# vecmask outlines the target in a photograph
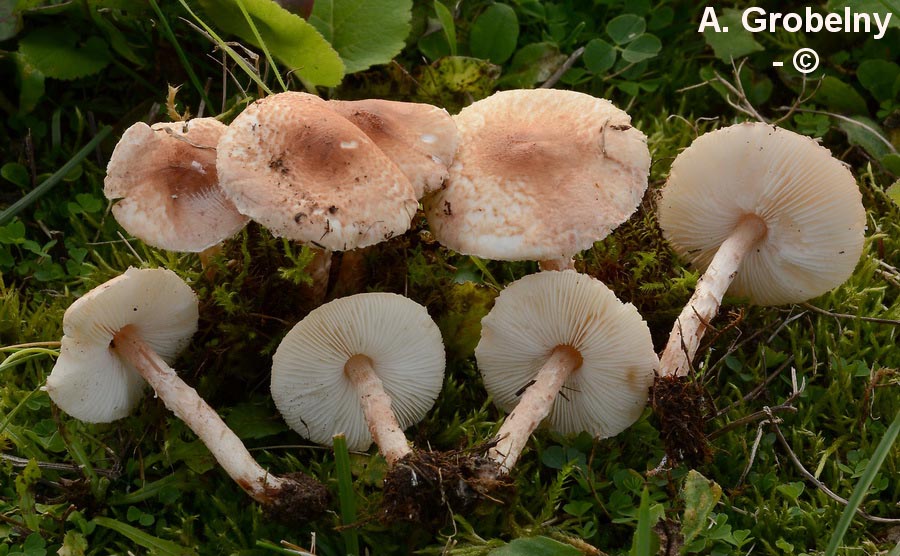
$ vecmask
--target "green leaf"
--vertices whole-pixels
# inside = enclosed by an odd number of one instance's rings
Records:
[[[283,421],[264,404],[249,402],[245,402],[236,406],[229,411],[225,423],[242,439],[255,439],[274,435],[289,430]]]
[[[803,492],[805,488],[804,482],[792,482],[776,486],[776,490],[791,500],[796,501]]]
[[[541,42],[527,45],[519,49],[514,56],[506,72],[500,81],[500,85],[507,87],[528,88],[539,82],[544,81],[565,61],[566,56],[560,53],[559,49],[555,44],[547,42]]]
[[[17,0],[0,0],[0,41],[4,41],[11,38],[16,35],[22,26],[21,12],[17,8]]]
[[[895,153],[891,153],[882,157],[880,161],[885,168],[891,173],[895,175],[900,176],[900,154]]]
[[[501,64],[509,59],[515,50],[519,32],[519,23],[515,10],[506,4],[493,4],[480,14],[471,27],[469,38],[469,45],[472,55],[479,58],[487,59],[496,64]]]
[[[868,111],[865,99],[850,85],[833,76],[828,75],[823,78],[814,99],[817,102],[826,106],[829,110],[850,115],[863,114],[867,114]]]
[[[633,539],[631,553],[632,556],[650,556],[654,553],[651,548],[653,534],[651,529],[655,520],[651,517],[649,492],[645,486],[641,492],[640,505],[638,509],[638,520],[636,530]]]
[[[736,9],[726,8],[718,20],[721,28],[727,27],[729,31],[719,33],[713,28],[708,28],[703,31],[705,42],[713,48],[715,56],[721,60],[727,62],[738,59],[751,53],[763,50],[763,46],[754,39],[753,34],[743,28],[741,20],[742,12]]]
[[[419,85],[418,95],[428,102],[447,108],[451,113],[474,100],[484,98],[493,92],[495,83],[500,71],[499,67],[485,60],[467,57],[453,56],[446,57],[423,69],[418,81]]]
[[[607,42],[599,38],[595,38],[588,42],[585,46],[583,57],[585,65],[589,71],[596,74],[600,74],[609,70],[615,63],[617,56],[617,52],[615,48]]]
[[[721,487],[716,483],[707,479],[702,475],[694,470],[689,470],[680,496],[684,501],[684,512],[682,522],[682,533],[684,537],[684,543],[688,544],[706,529],[708,516],[721,497],[722,493]]]
[[[515,539],[508,544],[490,551],[488,556],[579,556],[583,552],[570,545],[564,544],[550,538],[542,536],[531,537]]]
[[[333,437],[333,444],[336,472],[338,480],[338,484],[341,520],[343,525],[348,526],[341,532],[345,547],[344,553],[350,556],[357,556],[359,552],[359,536],[355,527],[349,526],[357,522],[356,494],[354,490],[348,449],[345,437],[342,433]]]
[[[0,167],[0,176],[10,182],[23,188],[26,188],[30,186],[30,178],[29,173],[25,166],[15,162],[9,162]]]
[[[363,70],[375,65],[388,63],[405,47],[405,40],[411,29],[412,9],[412,0],[367,0],[363,2],[356,0],[316,0],[309,21],[338,52],[344,64],[346,73],[352,73]]]
[[[312,85],[334,86],[339,84],[344,74],[344,65],[338,53],[312,25],[298,16],[282,8],[272,0],[243,0],[243,4],[270,53],[302,79]],[[200,0],[199,3],[209,18],[220,28],[255,46],[260,46],[238,5],[232,0]]]
[[[133,542],[149,550],[155,554],[161,554],[169,556],[192,556],[196,554],[194,550],[179,545],[173,542],[153,536],[135,527],[107,517],[98,516],[93,518],[92,522],[99,526],[112,530],[126,537]]]
[[[82,533],[74,530],[70,530],[65,533],[62,545],[57,552],[58,556],[83,556],[88,547],[87,541]]]
[[[876,159],[880,159],[893,151],[891,146],[880,127],[876,122],[866,117],[860,116],[856,116],[847,120],[843,119],[838,120],[838,126],[847,136],[849,142],[853,145],[861,147],[870,155]]]
[[[655,57],[661,49],[662,45],[660,40],[655,36],[651,34],[643,34],[627,45],[622,54],[623,59],[631,63],[637,63]]]
[[[879,14],[884,17],[886,8],[890,10],[895,15],[890,20],[888,28],[900,28],[900,4],[895,0],[830,0],[827,5],[828,12],[843,12],[845,7],[849,7],[853,13],[858,13]]]
[[[885,192],[888,197],[891,198],[894,203],[900,206],[900,180],[895,181]]]
[[[900,75],[900,65],[893,62],[882,60],[865,60],[859,66],[857,72],[857,77],[862,85],[871,93],[876,100],[881,101],[889,100],[895,98],[894,85]]]
[[[449,9],[438,0],[434,0],[434,6],[436,15],[441,25],[450,50],[451,56],[457,56],[457,43],[455,25],[453,16]]]
[[[644,19],[633,14],[624,14],[614,18],[607,23],[606,30],[607,34],[612,38],[615,43],[620,45],[629,43],[644,33],[646,29],[646,23]]]
[[[67,80],[76,79],[97,73],[103,69],[112,59],[106,42],[95,35],[82,41],[75,31],[61,26],[40,27],[26,34],[19,42],[19,51],[29,64],[46,77]]]

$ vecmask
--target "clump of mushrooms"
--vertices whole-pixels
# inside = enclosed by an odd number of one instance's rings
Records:
[[[573,268],[572,256],[604,238],[631,215],[638,206],[648,185],[650,158],[645,135],[631,125],[630,117],[607,100],[572,91],[536,89],[498,92],[463,109],[454,119],[459,131],[459,147],[445,186],[424,199],[428,221],[437,241],[460,253],[498,260],[539,260],[543,269]]]
[[[241,212],[267,228],[277,237],[284,237],[321,250],[312,273],[327,278],[332,251],[347,251],[370,246],[406,232],[416,211],[420,194],[443,180],[456,145],[455,127],[444,111],[425,105],[399,107],[386,101],[328,102],[307,93],[285,92],[256,101],[234,120],[218,145],[217,166],[222,187]],[[320,281],[317,296],[324,298]]]
[[[632,424],[642,413],[658,362],[647,325],[633,305],[621,302],[603,283],[589,276],[568,271],[546,271],[524,277],[509,285],[500,293],[492,310],[483,320],[482,337],[476,349],[476,359],[487,390],[500,408],[510,412],[496,436],[488,455],[495,465],[491,472],[497,477],[510,473],[532,432],[545,420],[553,430],[565,434],[587,432],[597,439],[614,436]]]
[[[745,298],[757,305],[798,303],[822,294],[841,284],[851,275],[863,250],[865,215],[860,192],[851,172],[823,147],[811,139],[775,126],[759,123],[744,123],[713,131],[698,138],[676,158],[659,202],[659,221],[665,235],[676,251],[703,272],[695,292],[678,318],[660,360],[659,378],[654,387],[654,403],[662,421],[663,435],[670,460],[702,460],[709,456],[697,401],[685,400],[685,382],[705,331],[717,313],[725,292]],[[685,422],[684,414],[692,414],[694,422]]]
[[[46,383],[46,389],[53,401],[66,413],[85,422],[96,423],[112,422],[128,415],[138,403],[148,382],[165,405],[201,439],[229,476],[246,492],[276,518],[293,522],[307,520],[324,511],[328,501],[328,493],[320,483],[299,472],[282,478],[271,474],[254,460],[239,438],[193,388],[186,384],[169,365],[187,344],[198,327],[198,300],[191,288],[170,270],[129,268],[125,273],[93,289],[70,306],[64,316],[60,355]]]
[[[216,146],[227,127],[213,118],[199,118],[184,122],[160,123],[149,126],[140,122],[129,127],[118,142],[109,162],[103,188],[106,197],[116,201],[112,209],[115,218],[125,230],[152,246],[168,250],[200,253],[203,258],[223,241],[241,230],[248,221],[235,207],[219,186],[216,162]]]

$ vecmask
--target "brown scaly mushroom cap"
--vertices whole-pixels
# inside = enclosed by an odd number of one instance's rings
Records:
[[[118,201],[111,209],[116,219],[125,230],[152,246],[175,251],[200,252],[219,243],[238,232],[247,222],[219,187],[216,166],[216,145],[227,126],[212,118],[198,118],[187,122],[159,123],[151,127],[139,122],[128,128],[117,145],[109,162],[103,190],[107,198]]]
[[[458,142],[458,134],[453,120],[445,110],[428,104],[401,102],[376,99],[367,99],[355,101],[328,101],[329,107],[361,129],[407,176],[415,189],[417,199],[439,188],[448,177],[448,168],[453,161]]]
[[[346,250],[372,245],[407,231],[417,206],[414,189],[405,175],[360,129],[330,109],[325,101],[313,95],[289,92],[270,96],[255,102],[235,119],[219,143],[217,162],[221,185],[240,211],[268,228],[274,235],[332,250]]]
[[[459,148],[446,187],[424,200],[429,223],[438,241],[460,253],[501,260],[539,260],[566,259],[603,238],[636,210],[647,186],[650,161],[645,135],[631,126],[631,118],[608,101],[572,91],[537,89],[499,92],[463,109],[454,119],[460,133]]]

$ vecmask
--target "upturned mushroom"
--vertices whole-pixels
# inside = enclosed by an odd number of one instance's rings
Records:
[[[691,298],[677,320],[660,360],[660,376],[670,382],[687,375],[709,323],[716,316],[725,292],[744,298],[757,305],[795,304],[820,295],[843,283],[852,273],[861,255],[864,239],[865,213],[856,181],[849,170],[825,148],[809,138],[775,126],[759,123],[742,123],[704,134],[676,157],[659,202],[659,222],[668,241],[677,252],[703,273]],[[661,392],[659,412],[667,412]],[[680,449],[673,445],[669,454],[676,457]],[[672,444],[689,444],[673,439]]]
[[[645,135],[631,125],[631,117],[608,101],[577,92],[547,89],[500,91],[463,109],[454,119],[459,132],[459,147],[446,186],[423,200],[431,229],[438,241],[459,253],[497,260],[539,260],[543,269],[573,268],[572,256],[604,238],[631,215],[638,206],[648,185],[650,158]]]
[[[388,293],[365,293],[338,299],[318,307],[289,331],[279,346],[273,358],[271,389],[275,404],[291,428],[312,441],[331,446],[333,436],[344,433],[350,450],[366,450],[374,440],[390,466],[412,452],[402,430],[419,421],[432,406],[442,386],[445,357],[441,334],[424,307],[402,296]]]
[[[236,208],[219,187],[216,163],[216,146],[227,126],[212,118],[199,118],[184,122],[158,123],[151,126],[138,122],[127,129],[118,143],[110,159],[104,184],[106,198],[116,201],[112,209],[115,218],[125,230],[152,246],[173,251],[201,253],[240,231],[248,221]]]
[[[200,438],[223,468],[243,490],[277,517],[293,521],[308,519],[323,511],[329,497],[322,484],[302,474],[279,478],[261,467],[213,409],[169,366],[197,329],[198,301],[191,288],[170,270],[129,268],[125,273],[93,289],[71,305],[64,315],[60,355],[46,383],[46,389],[53,401],[66,413],[85,422],[96,423],[112,422],[128,415],[142,396],[147,381],[168,408]]]
[[[512,469],[533,431],[545,420],[553,430],[565,434],[587,432],[597,439],[614,436],[632,424],[643,410],[658,362],[647,325],[633,305],[621,302],[603,283],[589,276],[568,271],[546,271],[524,277],[507,286],[496,299],[495,306],[482,322],[482,337],[474,353],[487,390],[500,408],[509,412],[488,454],[496,465],[495,475],[504,475]]]

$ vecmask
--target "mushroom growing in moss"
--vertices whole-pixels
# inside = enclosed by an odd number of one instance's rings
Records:
[[[459,253],[498,260],[539,260],[543,269],[573,268],[572,256],[604,238],[631,215],[638,206],[648,185],[650,158],[645,135],[631,125],[630,117],[610,102],[577,92],[547,89],[500,91],[463,109],[454,119],[459,131],[459,147],[445,187],[423,199],[429,224],[437,240]]]
[[[703,272],[692,297],[676,321],[660,361],[660,378],[654,387],[655,402],[661,418],[669,456],[674,459],[702,459],[707,455],[703,438],[680,438],[678,431],[693,431],[692,436],[702,435],[702,415],[694,415],[698,422],[687,429],[684,424],[669,423],[668,415],[683,417],[681,395],[668,396],[667,391],[680,392],[706,329],[716,315],[725,293],[748,298],[752,304],[763,305],[798,303],[825,293],[843,282],[851,275],[862,253],[866,216],[857,184],[850,171],[825,148],[809,138],[775,126],[759,123],[742,123],[702,135],[676,158],[659,201],[659,219],[663,232],[676,251]],[[686,453],[684,448],[700,444],[700,449]]]
[[[585,432],[598,439],[616,435],[634,422],[643,410],[658,362],[647,325],[632,304],[623,303],[601,282],[589,276],[570,271],[546,271],[527,276],[509,285],[500,293],[492,310],[483,320],[482,338],[476,349],[476,359],[487,390],[500,408],[509,412],[488,455],[497,464],[496,475],[506,474],[512,469],[532,432],[545,420],[553,430],[565,434]]]
[[[169,365],[186,345],[198,326],[198,302],[195,294],[185,282],[170,270],[129,268],[125,273],[93,289],[70,306],[63,319],[64,334],[59,358],[47,380],[46,389],[54,402],[69,415],[89,423],[106,423],[125,417],[134,409],[148,382],[165,405],[201,439],[226,472],[254,499],[279,518],[295,522],[311,518],[325,510],[329,495],[320,483],[302,474],[280,477],[271,474],[254,460],[241,441],[195,390],[184,382]]]

